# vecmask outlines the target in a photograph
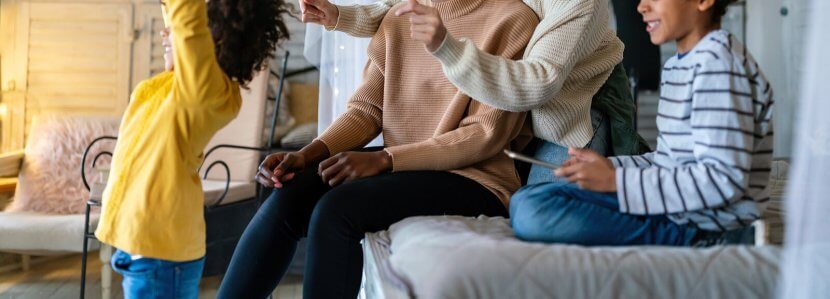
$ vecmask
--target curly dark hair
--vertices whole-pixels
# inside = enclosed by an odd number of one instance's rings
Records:
[[[272,58],[279,42],[289,38],[289,32],[284,20],[285,15],[291,15],[292,4],[287,4],[284,0],[210,0],[207,4],[207,9],[209,24],[215,44],[215,54],[219,64],[228,77],[244,86],[251,80],[255,72],[263,69],[268,61]]]
[[[724,15],[726,14],[729,5],[730,5],[738,0],[716,0],[712,8],[712,22],[715,24],[720,24]]]

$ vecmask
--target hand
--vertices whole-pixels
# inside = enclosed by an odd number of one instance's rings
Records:
[[[302,171],[305,167],[305,156],[297,152],[279,152],[267,156],[260,165],[255,179],[261,184],[270,188],[283,188],[283,183],[292,180],[298,171]]]
[[[410,22],[410,29],[412,38],[423,43],[429,52],[435,52],[440,46],[446,36],[447,32],[437,9],[420,4],[415,0],[408,0],[407,4],[400,8],[395,12],[396,16],[409,14]]]
[[[343,183],[362,178],[374,176],[391,169],[392,165],[392,160],[390,155],[385,150],[374,152],[343,152],[323,161],[319,165],[319,174],[325,182],[331,186],[335,186]]]
[[[597,192],[616,192],[616,170],[610,160],[589,149],[585,149],[569,148],[570,159],[563,163],[563,166],[555,171],[555,175],[566,178],[570,182],[577,184],[580,188]]]
[[[336,5],[334,5],[327,0],[298,0],[302,14],[301,19],[303,23],[313,23],[328,27],[332,27],[336,25],[339,17],[339,10]]]

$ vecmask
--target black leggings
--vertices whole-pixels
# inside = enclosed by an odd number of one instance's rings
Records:
[[[308,248],[304,281],[304,298],[356,298],[361,283],[363,258],[360,243],[365,233],[387,229],[391,225],[407,217],[420,215],[507,216],[507,210],[495,195],[478,183],[459,175],[441,171],[419,171],[385,174],[348,183],[332,188],[322,182],[315,169],[308,168],[281,189],[275,189],[259,210],[246,229],[235,251],[230,265],[219,290],[218,298],[266,298],[284,276],[301,237],[308,236]]]

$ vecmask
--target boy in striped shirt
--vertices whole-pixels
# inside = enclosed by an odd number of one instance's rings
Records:
[[[571,158],[555,174],[568,179],[572,184],[549,183],[527,186],[513,196],[510,207],[511,220],[517,237],[524,240],[589,245],[702,245],[722,242],[726,236],[743,234],[751,223],[760,217],[764,203],[769,200],[768,180],[773,149],[772,116],[773,99],[770,85],[745,47],[728,32],[720,28],[720,21],[732,0],[641,0],[637,10],[643,15],[652,43],[659,44],[675,40],[679,53],[667,61],[663,69],[657,123],[659,133],[657,150],[643,155],[605,158],[587,149],[570,149]]]

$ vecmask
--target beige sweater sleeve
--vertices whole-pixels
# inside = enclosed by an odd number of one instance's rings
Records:
[[[351,150],[365,146],[381,132],[383,116],[384,77],[382,72],[373,61],[369,60],[364,71],[364,79],[348,103],[347,111],[335,120],[317,139],[324,143],[332,156],[338,153]]]
[[[481,51],[470,40],[459,39],[447,34],[441,47],[432,54],[440,60],[443,69],[449,80],[464,93],[491,106],[510,111],[528,111],[539,107],[552,100],[562,87],[575,65],[598,46],[608,25],[598,10],[608,10],[608,5],[602,0],[553,0],[545,1],[544,5],[535,0],[526,0],[538,15],[542,17],[542,21],[532,37],[522,60],[515,61]],[[335,29],[356,36],[367,36],[376,30],[386,11],[400,0],[385,0],[368,5],[348,6],[340,7],[340,17]]]
[[[388,10],[404,0],[381,0],[374,3],[365,5],[357,5],[345,6],[337,5],[339,12],[337,24],[332,28],[326,29],[340,31],[356,37],[372,37],[377,30]]]

